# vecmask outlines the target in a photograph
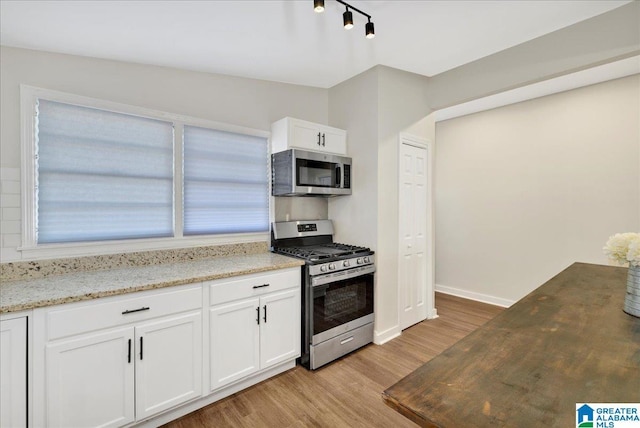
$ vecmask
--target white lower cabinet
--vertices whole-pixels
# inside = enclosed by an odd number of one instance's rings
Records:
[[[133,348],[134,329],[130,327],[85,335],[47,345],[46,352],[47,426],[58,427],[117,427],[135,421],[134,404],[134,356],[128,361],[129,348]]]
[[[136,418],[140,420],[200,396],[202,392],[202,320],[201,313],[197,312],[146,323],[136,328]]]
[[[22,428],[27,426],[27,317],[19,317],[0,321],[0,427]]]
[[[262,369],[290,359],[299,357],[301,344],[300,325],[300,312],[301,296],[300,287],[296,289],[268,295],[260,299],[260,306],[262,310],[262,317],[260,327],[260,365]]]
[[[145,419],[202,395],[202,299],[201,286],[194,288],[133,298],[108,298],[105,303],[70,304],[39,312],[35,316],[47,322],[46,326],[50,336],[44,345],[44,369],[43,398],[44,414],[36,419],[35,426],[64,427],[119,427]],[[93,314],[110,314],[115,312],[123,325],[79,334],[83,324],[93,326],[100,325],[100,321],[84,322]],[[191,310],[171,315],[171,308],[186,308]],[[113,323],[111,316],[105,316],[105,323]]]
[[[33,421],[28,425],[36,427],[117,427],[140,425],[153,426],[175,414],[179,416],[236,391],[294,366],[300,354],[300,284],[301,276],[299,267],[265,273],[241,276],[233,278],[34,309],[33,314]],[[22,337],[22,342],[9,338],[2,322],[2,427],[23,426],[4,409],[22,406],[19,410],[26,419],[26,385],[17,393],[7,394],[6,373],[26,375],[26,329],[12,337]],[[16,356],[4,357],[9,347]],[[13,361],[21,361],[23,366],[14,365]],[[203,384],[211,387],[203,393]],[[4,403],[9,396],[15,401]]]
[[[259,370],[260,364],[259,352],[260,340],[260,332],[257,322],[259,303],[259,299],[255,298],[214,307],[210,311],[210,354],[211,388],[213,390],[254,373]]]
[[[211,299],[213,303],[219,303],[210,308],[210,383],[212,391],[282,362],[293,360],[300,356],[301,339],[300,332],[300,306],[301,302],[300,283],[300,269],[295,269],[289,272],[266,275],[255,275],[228,282],[221,282],[211,285]],[[247,295],[255,296],[243,299]]]

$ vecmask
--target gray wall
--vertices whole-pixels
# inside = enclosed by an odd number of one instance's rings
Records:
[[[437,123],[436,178],[436,277],[437,289],[495,303],[507,305],[519,299],[575,261],[608,264],[602,249],[610,235],[640,230],[640,74]]]
[[[433,110],[439,109],[504,91],[616,60],[640,54],[640,1],[635,1],[611,11],[467,64],[432,77],[428,90],[429,104]]]
[[[21,259],[21,255],[15,248],[21,245],[20,230],[19,178],[20,174],[20,104],[19,85],[24,84],[153,109],[268,131],[271,123],[285,116],[290,116],[321,123],[328,123],[328,90],[221,75],[193,72],[161,67],[5,47],[0,47],[0,124],[0,152],[2,176],[2,242],[0,257],[3,262]],[[309,217],[326,218],[326,204],[310,204],[302,198],[294,201],[285,201],[285,208],[275,211],[282,212],[303,213]]]
[[[329,200],[329,217],[335,220],[338,227],[336,239],[368,246],[376,251],[376,282],[375,297],[376,307],[375,340],[380,344],[400,333],[398,298],[398,245],[399,241],[398,208],[398,169],[399,133],[406,132],[433,141],[434,125],[430,119],[426,93],[427,77],[382,66],[377,66],[329,90],[330,124],[349,130],[349,152],[354,158],[354,194],[347,198],[337,198]],[[355,108],[353,100],[358,100]]]

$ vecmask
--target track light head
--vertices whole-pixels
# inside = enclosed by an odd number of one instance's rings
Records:
[[[365,31],[366,37],[367,39],[371,39],[375,37],[374,23],[369,20],[369,21],[365,26]]]
[[[343,18],[344,28],[347,30],[353,28],[353,17],[352,12],[350,12],[347,7],[347,9],[343,14]]]
[[[320,13],[324,12],[324,0],[314,0],[314,10],[316,13]]]

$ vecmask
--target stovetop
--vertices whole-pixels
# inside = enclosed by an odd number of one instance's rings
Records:
[[[274,247],[273,251],[277,253],[303,259],[311,262],[320,261],[324,262],[338,260],[348,257],[354,257],[372,254],[370,248],[338,243],[325,243],[325,244],[305,246]]]
[[[272,224],[272,251],[280,254],[305,260],[310,275],[339,272],[343,270],[358,268],[369,266],[370,270],[374,262],[374,253],[370,248],[333,242],[333,223],[329,220],[312,220],[310,221],[297,221],[277,222]]]

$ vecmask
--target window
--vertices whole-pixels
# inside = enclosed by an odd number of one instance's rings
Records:
[[[172,123],[39,99],[38,105],[37,142],[37,244],[173,236],[173,127]]]
[[[238,232],[256,232],[268,230],[268,165],[267,161],[268,151],[267,142],[264,138],[190,126],[184,126],[184,235]]]
[[[81,254],[98,254],[107,246],[120,246],[125,250],[163,248],[181,246],[264,240],[268,239],[269,205],[269,178],[268,133],[171,114],[35,88],[22,86],[24,208],[23,235],[23,251],[45,251],[53,246],[59,256],[60,249],[93,246],[94,250]]]

